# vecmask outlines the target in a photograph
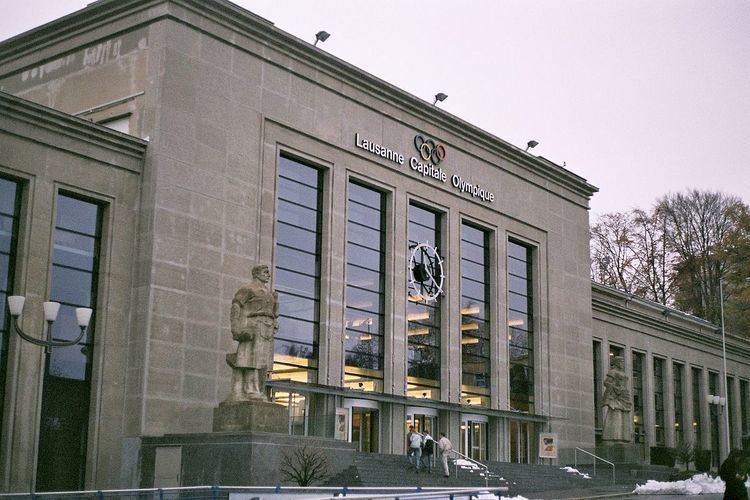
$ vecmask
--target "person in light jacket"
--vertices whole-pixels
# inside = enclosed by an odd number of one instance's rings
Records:
[[[450,441],[446,436],[445,432],[440,432],[440,438],[438,442],[438,448],[440,452],[445,478],[450,476],[448,465],[448,457],[452,449],[452,445]]]

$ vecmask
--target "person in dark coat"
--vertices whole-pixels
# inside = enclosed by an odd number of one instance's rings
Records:
[[[725,487],[724,500],[748,500],[748,494],[745,482],[747,479],[747,472],[741,469],[740,465],[742,457],[742,451],[735,449],[730,452],[726,460],[722,463],[719,469],[719,476],[725,483]]]

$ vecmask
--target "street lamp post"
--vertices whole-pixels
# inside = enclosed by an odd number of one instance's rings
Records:
[[[723,372],[724,400],[728,405],[724,414],[725,435],[727,446],[727,453],[732,449],[729,426],[729,413],[731,409],[728,404],[729,400],[728,395],[727,366],[726,351],[725,324],[724,323],[724,312],[723,279],[720,279],[720,304],[721,322],[722,344]]]

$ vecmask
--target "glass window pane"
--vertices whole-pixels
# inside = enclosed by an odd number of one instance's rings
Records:
[[[427,228],[437,228],[437,214],[433,212],[415,205],[409,205],[409,220]]]
[[[59,228],[67,229],[86,234],[93,235],[97,235],[98,211],[98,205],[66,196],[60,195],[57,199],[57,209],[56,226]]]
[[[319,187],[319,172],[317,169],[308,166],[293,159],[282,156],[281,155],[279,163],[279,175],[295,181],[305,185]]]
[[[347,274],[346,278],[348,284],[356,286],[360,288],[367,289],[374,291],[378,291],[382,288],[381,279],[381,274],[377,271],[362,268],[357,266],[347,265]]]
[[[377,209],[381,208],[382,193],[376,190],[362,186],[354,182],[349,182],[349,200],[355,201],[361,204]]]
[[[528,277],[528,272],[527,263],[513,258],[508,258],[508,272],[516,276],[523,277]]]
[[[521,312],[528,312],[528,297],[524,295],[520,295],[514,292],[508,292],[508,307],[513,310]]]
[[[508,241],[508,255],[522,261],[527,261],[527,248],[521,245],[511,241]]]
[[[477,301],[481,301],[485,299],[486,295],[486,285],[483,283],[478,283],[472,280],[464,279],[461,284],[462,286],[461,290],[462,296],[468,299],[474,299]]]
[[[278,291],[284,291],[299,295],[306,297],[317,299],[318,295],[317,278],[277,268],[276,271],[276,278],[274,282],[275,289]]]
[[[350,222],[347,227],[347,235],[348,241],[358,244],[366,248],[377,251],[381,251],[381,231],[378,218],[376,221],[371,221],[371,223],[378,223],[376,227],[366,227],[356,223]]]
[[[0,178],[0,213],[7,215],[15,215],[15,207],[17,191],[17,183],[6,179]]]
[[[56,377],[84,381],[86,377],[88,358],[86,354],[90,349],[90,346],[80,345],[75,345],[77,346],[53,349],[49,364],[49,375]]]
[[[278,207],[277,220],[281,222],[286,222],[293,225],[305,228],[317,228],[318,214],[317,210],[293,204],[279,198],[278,203]]]
[[[294,271],[311,276],[318,276],[319,262],[316,254],[301,251],[277,244],[276,251],[277,266],[290,271]]]
[[[96,241],[94,237],[82,235],[58,229],[55,233],[55,238],[53,259],[56,264],[68,266],[88,271],[93,270],[94,264],[94,254]]]
[[[310,253],[315,253],[317,249],[317,236],[315,232],[307,229],[289,225],[280,221],[277,225],[278,232],[277,235],[277,243],[285,245],[300,250],[306,251]]]
[[[359,289],[349,286],[347,289],[347,303],[348,307],[357,308],[355,309],[370,311],[376,313],[381,312],[381,295],[377,293]]]
[[[462,259],[461,264],[461,272],[463,277],[473,280],[482,284],[486,283],[486,271],[487,269],[485,265],[481,263],[476,263]]]
[[[279,328],[276,334],[277,338],[288,340],[290,340],[312,344],[316,337],[316,324],[312,322],[299,320],[283,316],[279,318]]]
[[[10,216],[0,215],[0,252],[9,253],[11,248],[13,225],[15,220]],[[0,197],[2,194],[0,192]]]
[[[279,307],[281,315],[286,316],[313,321],[317,320],[316,314],[317,310],[317,301],[312,299],[293,296],[279,291]]]
[[[296,204],[312,208],[317,208],[318,204],[318,191],[315,185],[306,185],[285,179],[281,179],[278,185],[278,197],[281,199],[292,202]]]
[[[88,272],[70,269],[53,265],[52,273],[51,296],[52,300],[76,305],[80,307],[90,307],[92,296],[92,274]]]
[[[512,275],[508,275],[508,288],[510,292],[514,292],[523,295],[527,295],[528,285],[528,281],[525,279],[516,277]]]
[[[382,322],[381,318],[382,314],[374,314],[370,312],[355,310],[356,309],[347,308],[346,313],[346,320],[345,327],[349,329],[356,330],[365,333],[371,334],[376,334],[380,332],[380,326]]]
[[[379,270],[381,266],[381,254],[377,251],[368,249],[364,247],[353,244],[347,244],[347,259],[349,263],[372,270]]]
[[[5,291],[9,290],[8,283],[9,271],[10,259],[9,255],[5,254],[0,254],[0,290]],[[4,303],[0,304],[0,308],[4,308],[7,304]],[[2,327],[1,323],[0,327]]]
[[[380,210],[371,208],[354,202],[350,202],[348,208],[348,216],[349,220],[365,226],[371,226],[381,219],[381,214]]]
[[[312,344],[293,341],[288,341],[281,338],[276,338],[274,344],[274,352],[282,355],[306,359],[317,359],[317,354],[315,346]]]
[[[363,352],[358,351],[346,351],[345,358],[346,366],[374,370],[382,370],[383,368],[382,357],[377,355],[369,355]]]

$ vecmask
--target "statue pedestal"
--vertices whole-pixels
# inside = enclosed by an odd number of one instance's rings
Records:
[[[616,464],[623,464],[642,463],[644,458],[642,455],[642,446],[637,444],[629,443],[619,443],[615,442],[607,443],[606,441],[596,447],[595,454],[600,457]]]
[[[246,431],[280,433],[288,434],[288,410],[283,406],[273,403],[262,401],[223,401],[213,412],[213,432],[231,431],[233,432]]]

